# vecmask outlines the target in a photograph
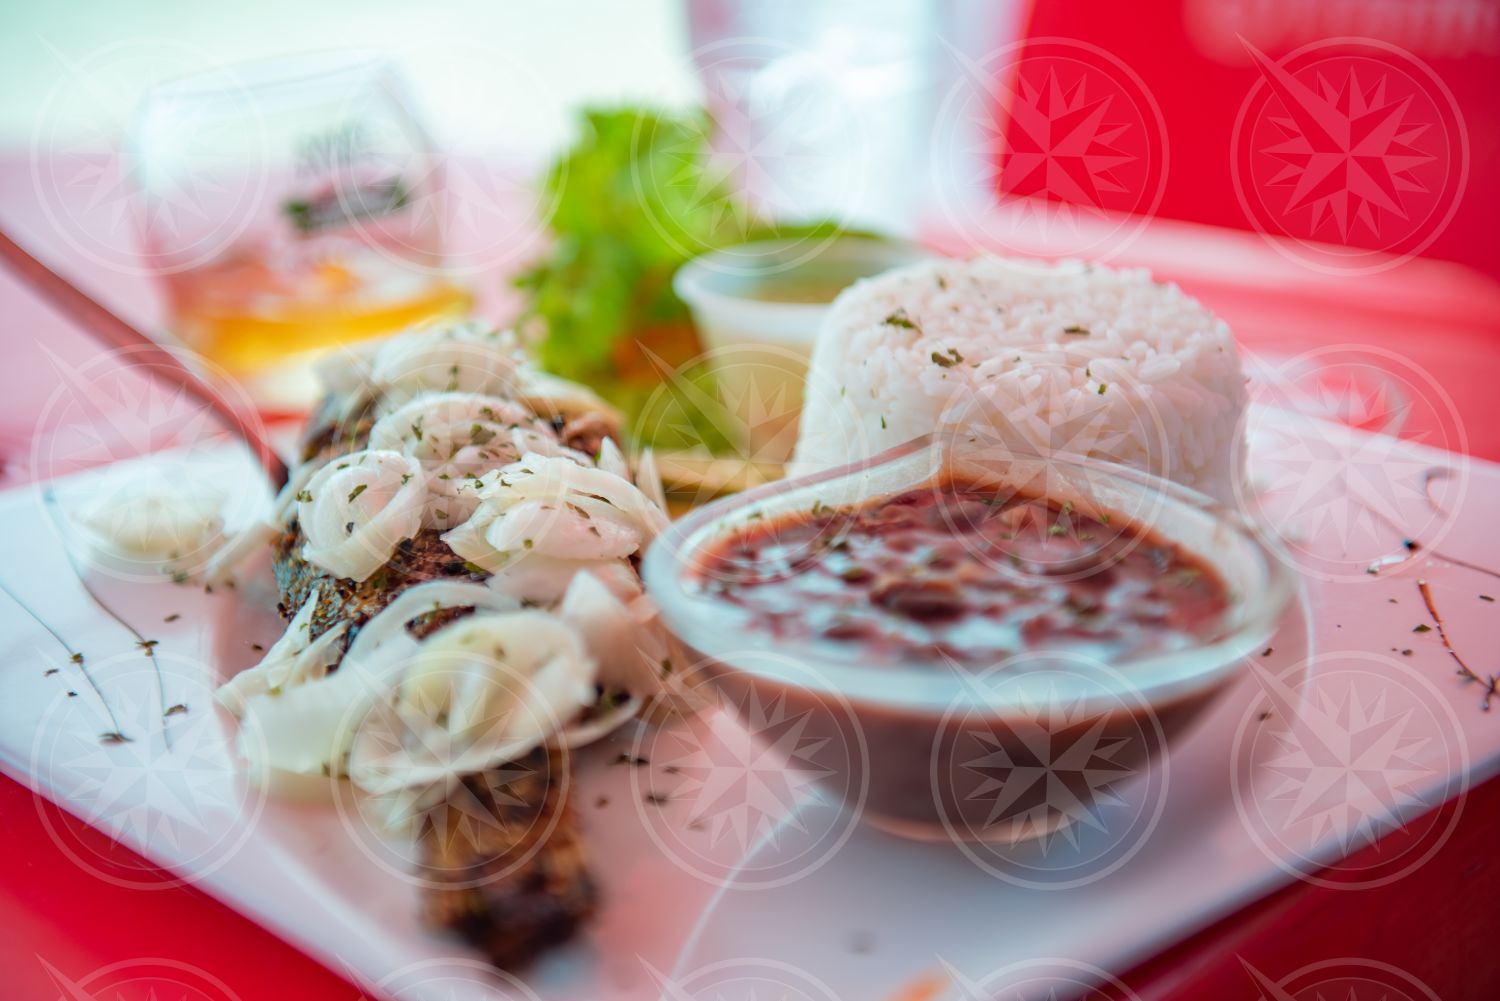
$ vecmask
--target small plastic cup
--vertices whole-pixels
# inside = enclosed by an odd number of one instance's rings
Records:
[[[803,384],[813,344],[831,302],[844,289],[862,279],[932,256],[911,243],[845,235],[816,241],[804,238],[753,242],[713,251],[689,261],[675,274],[673,290],[689,306],[709,357],[725,411],[738,421],[745,456],[761,463],[783,463],[789,458],[802,403]]]

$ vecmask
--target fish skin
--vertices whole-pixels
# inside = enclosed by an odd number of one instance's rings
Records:
[[[494,773],[466,777],[461,785],[490,815],[502,821],[497,827],[467,823],[453,797],[425,817],[418,841],[423,854],[417,871],[424,885],[421,901],[422,916],[429,925],[452,930],[486,953],[491,962],[503,968],[520,967],[546,949],[567,941],[597,909],[598,889],[588,867],[589,853],[567,788],[570,765],[564,752],[539,750],[519,763],[527,773],[499,791],[488,781]]]
[[[504,785],[502,768],[462,779],[462,786],[496,823],[483,825],[470,837],[444,837],[459,820],[453,799],[431,808],[417,824],[418,874],[422,881],[420,912],[428,926],[455,933],[484,952],[492,963],[503,968],[521,967],[545,950],[570,939],[598,908],[598,887],[589,867],[587,843],[569,793],[570,763],[562,751],[540,749],[520,764],[531,764],[531,776]],[[317,588],[322,588],[309,631],[313,639],[342,620],[351,623],[343,641],[345,652],[361,628],[407,588],[436,579],[482,582],[492,575],[471,567],[442,541],[439,530],[425,529],[401,543],[391,560],[364,582],[336,578],[303,559],[304,536],[294,515],[274,541],[272,565],[279,592],[279,611],[289,620]],[[367,406],[346,420],[337,419],[341,404],[328,398],[315,413],[301,451],[302,461],[322,461],[363,448],[374,420],[373,408]],[[586,415],[571,419],[549,418],[565,445],[596,456],[605,437],[618,437],[618,423]],[[454,607],[414,620],[407,628],[419,638],[473,611]],[[543,755],[548,767],[536,768]]]
[[[322,591],[312,619],[309,638],[315,638],[342,620],[350,623],[344,646],[346,650],[364,624],[409,587],[438,579],[480,583],[492,576],[487,571],[473,570],[443,542],[438,531],[424,529],[411,539],[402,540],[394,557],[363,583],[337,578],[308,563],[301,555],[305,539],[297,522],[294,518],[274,541],[272,564],[280,595],[279,610],[286,619],[296,614],[316,588]]]

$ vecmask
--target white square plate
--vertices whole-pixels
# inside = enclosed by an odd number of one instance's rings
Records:
[[[108,470],[0,494],[3,580],[37,615],[0,596],[0,635],[11,686],[0,706],[0,763],[7,772],[379,994],[435,1000],[532,995],[550,1001],[788,994],[794,997],[883,998],[934,974],[983,984],[1013,963],[1116,972],[1281,885],[1384,835],[1390,848],[1370,870],[1334,869],[1309,878],[1355,883],[1414,877],[1457,816],[1449,801],[1500,766],[1500,711],[1482,712],[1480,686],[1460,679],[1416,587],[1425,578],[1456,648],[1477,664],[1500,645],[1500,605],[1483,599],[1500,581],[1433,554],[1500,568],[1500,467],[1261,408],[1252,415],[1250,469],[1265,516],[1284,533],[1305,585],[1278,636],[1211,712],[1159,765],[1115,785],[1114,801],[1070,836],[1003,852],[906,843],[858,825],[818,800],[796,758],[795,722],[764,706],[750,731],[719,713],[674,730],[631,729],[582,754],[575,795],[602,888],[602,911],[578,939],[513,977],[492,972],[464,945],[422,930],[405,844],[379,834],[355,801],[305,802],[269,797],[247,785],[234,762],[234,721],[213,704],[213,688],[280,633],[268,571],[231,594],[90,574],[101,596],[155,645],[163,686],[131,633],[97,608],[72,570],[42,491],[54,488],[64,508]],[[130,881],[133,875],[56,832],[60,845],[103,878]],[[1370,562],[1401,550],[1403,534],[1425,543],[1412,562],[1372,576]],[[221,457],[243,499],[264,496],[250,463]],[[37,617],[79,651],[117,721]],[[100,739],[118,728],[129,742]]]

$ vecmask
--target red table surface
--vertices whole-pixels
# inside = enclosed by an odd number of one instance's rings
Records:
[[[1431,375],[1452,400],[1451,419],[1465,429],[1470,454],[1500,460],[1500,427],[1494,402],[1500,358],[1500,284],[1453,265],[1415,259],[1376,277],[1355,278],[1308,274],[1254,235],[1157,220],[1117,260],[1151,266],[1159,276],[1177,281],[1227,318],[1247,348],[1285,355],[1333,344],[1360,344],[1390,351]],[[1241,959],[1274,978],[1313,961],[1342,956],[1378,957],[1425,981],[1444,1000],[1491,998],[1500,979],[1500,955],[1492,946],[1500,932],[1500,869],[1494,860],[1492,831],[1500,827],[1500,783],[1491,782],[1469,792],[1457,829],[1438,855],[1413,875],[1377,890],[1335,891],[1298,883],[1179,944],[1125,977],[1143,1001],[1260,997]],[[237,998],[320,999],[360,996],[356,987],[193,887],[125,890],[74,865],[49,834],[42,818],[83,827],[15,781],[0,778],[0,928],[0,969],[6,974],[0,997],[22,999],[66,997],[53,972],[76,981],[119,961],[184,962],[209,973]],[[0,275],[0,311],[6,366],[0,366],[0,456],[7,462],[1,483],[23,483],[37,416],[56,384],[51,365],[87,359],[95,348],[6,275]],[[158,316],[152,288],[141,279],[92,267],[76,253],[77,241],[59,239],[25,198],[6,198],[6,227],[123,314],[149,328]],[[15,159],[0,161],[0,192],[26,192],[27,166]],[[1452,430],[1413,423],[1402,434],[1453,441]],[[109,1001],[142,1001],[152,995],[141,985],[109,993]],[[81,829],[77,834],[124,858],[103,834]],[[931,242],[951,245],[951,237],[933,232]]]

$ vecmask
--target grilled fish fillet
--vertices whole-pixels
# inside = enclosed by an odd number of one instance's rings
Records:
[[[479,948],[499,967],[520,966],[549,946],[567,940],[595,909],[598,896],[577,814],[569,799],[568,762],[563,754],[538,750],[524,761],[466,778],[450,800],[428,811],[418,823],[419,873],[423,881],[422,914],[431,926],[455,932]],[[273,560],[281,614],[290,620],[319,586],[322,592],[309,635],[314,638],[340,621],[350,622],[344,649],[362,626],[410,586],[438,579],[484,581],[490,574],[472,569],[441,540],[439,532],[427,529],[402,542],[392,560],[363,583],[334,577],[302,559],[303,533],[294,517],[273,544]],[[326,459],[363,448],[374,419],[366,412],[336,425],[328,418],[335,405],[326,402],[311,423],[302,454],[304,461]],[[605,437],[615,438],[618,428],[605,417],[586,415],[552,423],[565,444],[593,456]],[[418,638],[468,613],[469,609],[449,609],[426,617],[408,627]]]
[[[566,941],[594,911],[598,892],[589,871],[585,843],[566,789],[568,764],[563,755],[539,750],[508,771],[520,773],[516,778],[489,773],[466,778],[459,793],[427,814],[419,835],[423,858],[418,871],[426,886],[422,901],[423,918],[432,926],[453,930],[482,950],[499,967],[517,967],[550,946]],[[475,804],[487,815],[479,822],[465,812],[465,803]]]

